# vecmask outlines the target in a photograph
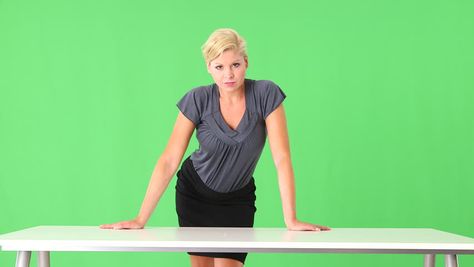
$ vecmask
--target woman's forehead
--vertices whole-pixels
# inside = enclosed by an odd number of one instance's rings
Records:
[[[243,60],[243,56],[239,54],[227,55],[225,55],[221,54],[220,56],[210,62],[213,64],[223,64],[236,62],[241,61]]]

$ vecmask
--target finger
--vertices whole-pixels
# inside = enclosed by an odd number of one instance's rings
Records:
[[[320,229],[317,225],[313,225],[309,224],[307,225],[303,225],[305,226],[301,227],[301,230],[308,231],[320,231]]]
[[[318,225],[307,223],[305,223],[303,227],[303,230],[316,231],[320,231],[320,226]]]
[[[111,225],[109,224],[104,224],[99,226],[101,227],[99,228],[106,229],[110,229],[111,227]]]
[[[321,226],[321,230],[328,230],[326,231],[331,230],[331,228],[326,226]]]
[[[128,222],[123,222],[121,225],[122,229],[129,229],[133,228],[133,224],[132,223],[127,221]]]

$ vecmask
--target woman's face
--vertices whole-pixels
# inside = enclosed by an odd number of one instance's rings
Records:
[[[223,52],[220,56],[210,62],[207,67],[209,73],[210,73],[218,87],[224,90],[231,91],[238,90],[243,86],[245,79],[246,70],[248,66],[248,60],[242,55],[238,52],[234,50],[228,50]]]

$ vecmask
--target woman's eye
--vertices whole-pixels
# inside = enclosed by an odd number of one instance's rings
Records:
[[[240,65],[240,63],[234,63],[233,66],[235,67],[239,67]],[[222,69],[222,66],[216,66],[215,68],[218,70]]]

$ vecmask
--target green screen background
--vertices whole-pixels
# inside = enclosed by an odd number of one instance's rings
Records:
[[[247,39],[249,58],[248,78],[274,80],[287,95],[285,102],[296,183],[298,217],[302,220],[338,228],[432,228],[474,237],[472,204],[474,200],[474,67],[474,1],[293,1],[289,2],[261,1],[224,2],[220,1],[24,1],[0,0],[0,233],[41,225],[95,225],[133,218],[138,212],[155,163],[165,148],[178,112],[176,102],[191,88],[213,82],[205,67],[200,48],[212,31],[222,27],[234,28]],[[422,266],[423,255],[289,254],[252,254],[247,259],[248,266]],[[190,262],[186,253],[113,253],[63,252],[50,255],[53,266],[186,266]],[[276,173],[267,142],[255,173],[257,193],[256,227],[284,227]],[[175,175],[147,226],[177,226],[174,201]],[[0,266],[14,266],[15,253],[0,251]],[[460,266],[474,266],[474,256],[459,256]],[[199,147],[194,134],[185,156]],[[443,266],[442,257],[438,256],[438,266]]]

